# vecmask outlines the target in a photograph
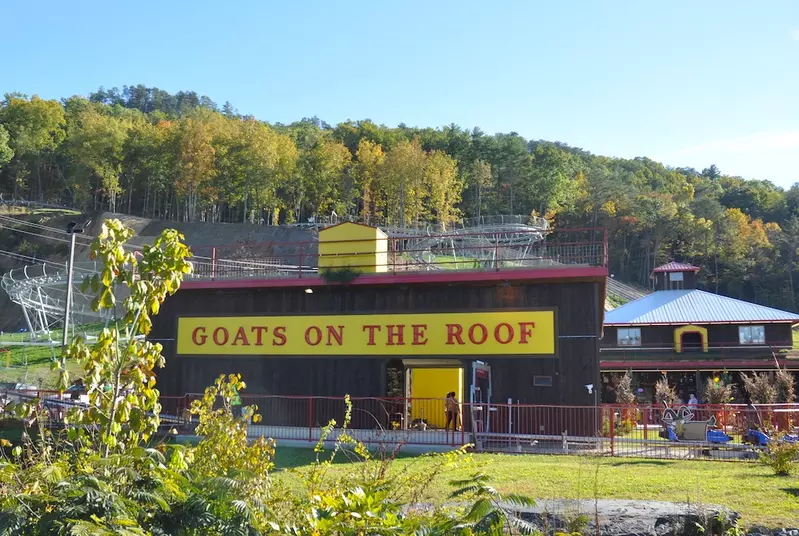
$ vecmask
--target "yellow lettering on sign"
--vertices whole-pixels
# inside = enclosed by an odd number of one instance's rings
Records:
[[[332,356],[437,355],[555,355],[555,311],[549,310],[505,312],[304,316],[216,317],[182,317],[178,319],[177,355]]]

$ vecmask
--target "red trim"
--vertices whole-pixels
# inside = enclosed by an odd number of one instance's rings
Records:
[[[653,269],[652,273],[669,273],[689,271],[693,271],[697,274],[700,270],[700,268],[689,264],[684,263],[680,263],[672,261],[672,262],[662,265]]]
[[[600,361],[600,369],[662,369],[666,370],[673,369],[696,368],[712,369],[715,370],[745,368],[747,369],[761,367],[773,369],[775,364],[774,359],[765,359],[754,361],[731,361],[727,360],[721,361]],[[780,359],[779,362],[780,366],[784,366],[794,365],[799,369],[799,362],[794,360]]]
[[[568,268],[536,269],[519,269],[484,272],[468,271],[413,272],[398,274],[364,274],[351,281],[349,285],[435,284],[530,280],[597,279],[604,280],[607,276],[607,267],[590,267]],[[341,285],[341,283],[327,283],[318,276],[298,278],[292,277],[265,279],[223,280],[187,280],[182,283],[181,288],[186,290],[211,289],[237,289],[293,287],[313,287]]]

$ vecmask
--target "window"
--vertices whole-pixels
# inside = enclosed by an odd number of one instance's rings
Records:
[[[739,326],[739,341],[741,345],[746,345],[765,344],[765,331],[764,326]]]
[[[553,383],[552,376],[534,376],[534,387],[552,387]]]
[[[671,272],[670,274],[669,272],[669,277],[670,281],[675,282],[681,282],[684,280],[684,276],[683,272]]]
[[[619,346],[641,346],[641,332],[640,328],[619,328],[617,332],[617,342]]]

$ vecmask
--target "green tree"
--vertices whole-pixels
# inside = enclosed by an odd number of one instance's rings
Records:
[[[14,154],[12,149],[9,146],[9,135],[1,123],[0,126],[0,169],[11,160]]]
[[[485,192],[493,185],[493,178],[491,166],[488,162],[478,159],[472,164],[468,174],[469,180],[469,189],[473,191],[474,205],[474,210],[473,214],[479,219],[482,215],[483,203],[483,199]]]
[[[215,156],[217,149],[214,144],[216,129],[215,118],[209,113],[197,113],[184,118],[179,122],[178,131],[178,149],[176,190],[183,199],[185,210],[182,215],[186,221],[195,221],[197,217],[197,209],[199,204],[214,198],[213,178],[218,174],[215,165]]]
[[[31,166],[36,172],[38,198],[43,199],[44,187],[40,169],[42,152],[54,150],[65,138],[65,121],[64,110],[56,100],[44,100],[35,95],[29,99],[23,96],[7,94],[0,106],[0,122],[10,136],[9,144],[17,160],[13,168],[16,175],[14,185],[14,195],[17,196],[20,188],[24,188]]]
[[[97,192],[108,200],[110,212],[115,212],[117,207],[117,196],[122,192],[120,178],[123,172],[123,164],[125,157],[124,149],[133,123],[127,118],[121,118],[103,114],[90,105],[70,125],[69,139],[70,153],[76,162],[86,168],[98,181]]]
[[[347,210],[354,200],[355,190],[345,184],[345,171],[351,160],[351,153],[342,143],[322,138],[300,153],[299,159],[300,177],[300,188],[295,203],[295,211],[298,218],[304,203],[308,204],[312,209],[314,217],[332,210]]]
[[[790,292],[790,302],[793,309],[796,310],[796,292],[794,282],[794,269],[799,249],[799,217],[794,214],[790,219],[775,237],[776,243],[782,250],[785,261],[785,266],[787,270],[787,275]]]
[[[383,215],[378,211],[377,206],[385,206],[385,199],[380,199],[381,192],[376,190],[379,184],[379,177],[385,157],[382,146],[367,139],[361,139],[358,146],[356,155],[357,159],[353,171],[361,190],[362,199],[361,218],[368,222],[372,219]]]
[[[220,194],[227,203],[242,203],[242,221],[256,222],[256,213],[260,214],[267,210],[275,211],[278,206],[277,191],[288,179],[296,167],[297,151],[292,140],[286,136],[277,133],[266,125],[252,119],[247,119],[242,121],[234,120],[227,125],[231,130],[227,148],[217,153],[218,181]]]
[[[382,193],[381,198],[381,210],[386,216],[389,223],[403,227],[409,224],[418,224],[426,218],[425,209],[428,192],[425,186],[427,156],[423,150],[418,139],[411,141],[401,141],[386,154],[382,172],[379,177],[379,187]]]
[[[426,171],[426,180],[430,194],[429,200],[431,213],[434,221],[439,222],[445,230],[448,225],[458,220],[460,212],[457,206],[461,200],[461,194],[463,186],[459,176],[456,161],[441,151],[434,151],[427,156]]]

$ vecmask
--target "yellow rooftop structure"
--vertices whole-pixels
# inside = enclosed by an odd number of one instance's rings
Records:
[[[388,271],[388,235],[378,228],[351,222],[345,222],[319,230],[318,265],[320,270],[335,268],[350,268],[365,273],[376,273]]]

